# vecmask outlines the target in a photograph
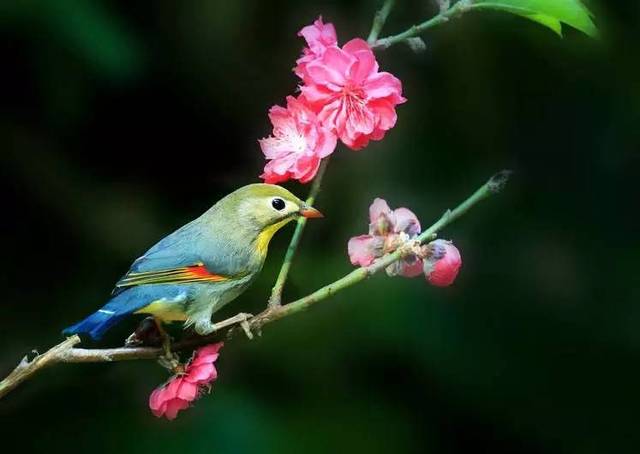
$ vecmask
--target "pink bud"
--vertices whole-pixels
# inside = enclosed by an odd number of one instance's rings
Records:
[[[428,244],[428,248],[430,252],[429,256],[424,261],[424,271],[426,278],[430,284],[440,287],[445,287],[450,285],[455,281],[462,263],[461,255],[452,242],[438,239]]]

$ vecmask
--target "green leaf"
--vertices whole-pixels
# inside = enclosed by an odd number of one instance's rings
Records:
[[[598,33],[597,29],[591,18],[592,16],[585,6],[578,0],[473,0],[469,8],[476,9],[491,9],[504,11],[519,15],[541,24],[551,29],[561,36],[562,31],[561,24],[564,23],[573,27],[592,37],[597,37]]]
[[[562,26],[560,21],[554,17],[538,13],[526,13],[521,15],[531,20],[539,23],[551,29],[560,36],[562,36]]]

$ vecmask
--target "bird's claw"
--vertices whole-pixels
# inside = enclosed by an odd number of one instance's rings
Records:
[[[249,323],[248,323],[247,319],[246,319],[241,322],[240,321],[240,325],[248,339],[253,340],[254,337]]]
[[[124,343],[124,347],[128,348],[132,348],[139,347],[144,345],[144,340],[138,337],[136,333],[136,331],[128,336]]]
[[[161,346],[164,340],[163,334],[164,330],[160,330],[156,321],[153,317],[147,317],[141,321],[136,329],[125,341],[124,346],[130,348],[145,346]]]
[[[254,338],[249,321],[254,315],[247,313],[239,313],[234,316],[213,325],[214,329],[217,330],[228,327],[234,325],[239,324],[242,329],[247,337],[247,338],[252,339]]]

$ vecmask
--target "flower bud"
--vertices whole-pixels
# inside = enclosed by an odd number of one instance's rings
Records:
[[[427,246],[427,256],[424,260],[424,266],[423,268],[425,276],[429,283],[435,286],[442,287],[451,285],[455,280],[462,264],[461,256],[457,248],[449,241],[439,239],[431,242]]]

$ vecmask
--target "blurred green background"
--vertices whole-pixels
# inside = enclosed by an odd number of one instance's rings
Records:
[[[419,279],[375,277],[301,314],[267,327],[261,340],[228,343],[219,362],[220,377],[211,394],[173,422],[153,418],[147,407],[148,395],[167,375],[153,362],[58,366],[47,370],[0,401],[2,450],[17,442],[21,452],[296,453],[354,452],[501,453],[640,453],[639,409],[640,351],[638,171],[640,162],[640,62],[638,52],[640,7],[635,0],[591,3],[604,37],[599,43],[567,28],[563,41],[543,27],[508,14],[475,13],[434,30],[426,36],[427,51],[417,56],[403,45],[378,53],[380,65],[402,79],[408,103],[398,108],[399,122],[385,140],[357,153],[339,149],[334,155],[317,205],[328,218],[309,224],[286,291],[287,300],[300,296],[352,270],[345,251],[348,238],[366,231],[368,205],[376,195],[415,211],[426,225],[459,202],[497,170],[511,167],[516,173],[506,192],[478,207],[444,233],[462,250],[465,265],[453,288],[435,289]],[[271,132],[266,111],[294,91],[297,82],[290,70],[303,45],[296,32],[320,14],[337,26],[340,41],[367,35],[376,5],[373,1],[156,0],[36,1],[3,0],[0,5],[2,55],[0,141],[2,209],[2,337],[0,373],[8,373],[24,353],[60,342],[60,330],[100,306],[131,261],[167,233],[200,214],[221,196],[257,179],[264,163],[256,140]],[[292,230],[291,226],[276,238],[260,281],[225,312],[262,310]],[[399,1],[382,35],[399,31],[434,12],[433,1]],[[136,322],[110,333],[101,345],[118,346]],[[302,196],[308,187],[287,185]]]

